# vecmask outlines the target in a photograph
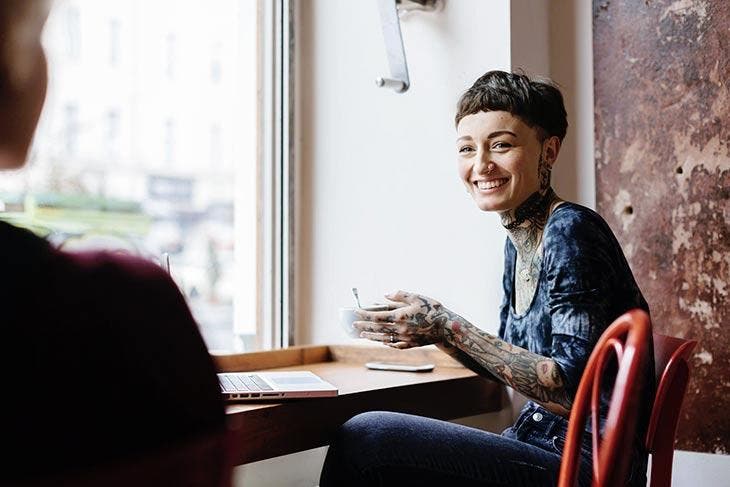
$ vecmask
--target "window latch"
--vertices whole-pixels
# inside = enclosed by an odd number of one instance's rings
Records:
[[[400,24],[400,17],[412,11],[435,11],[441,4],[443,0],[378,0],[378,4],[382,27],[388,61],[390,69],[390,77],[376,77],[376,86],[390,88],[399,93],[403,93],[409,89],[410,83]]]

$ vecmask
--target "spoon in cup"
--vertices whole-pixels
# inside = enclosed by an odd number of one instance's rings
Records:
[[[358,308],[362,308],[359,298],[358,291],[356,287],[352,287],[352,292],[356,302]]]

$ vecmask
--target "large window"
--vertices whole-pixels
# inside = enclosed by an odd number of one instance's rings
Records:
[[[135,253],[167,267],[187,299],[210,350],[239,351],[275,347],[286,343],[281,308],[282,286],[281,257],[282,232],[281,185],[287,174],[282,171],[281,152],[270,149],[280,142],[282,103],[275,101],[280,97],[283,69],[280,60],[281,4],[251,0],[107,0],[62,0],[55,3],[44,34],[50,77],[48,96],[28,167],[18,172],[0,174],[0,218],[31,229],[67,250],[104,248]]]

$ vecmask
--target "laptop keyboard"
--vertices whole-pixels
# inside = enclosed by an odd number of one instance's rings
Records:
[[[239,392],[244,391],[254,392],[269,391],[273,390],[269,385],[258,376],[253,374],[249,375],[243,375],[238,374],[234,375],[218,375],[221,391],[226,392]]]

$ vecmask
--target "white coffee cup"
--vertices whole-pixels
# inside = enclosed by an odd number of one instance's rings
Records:
[[[374,305],[364,306],[362,308],[352,307],[344,307],[339,309],[339,321],[340,325],[350,337],[359,338],[361,331],[354,327],[354,322],[359,321],[364,321],[355,313],[358,309],[366,311],[384,311],[394,309],[392,305],[384,304],[372,304]]]

